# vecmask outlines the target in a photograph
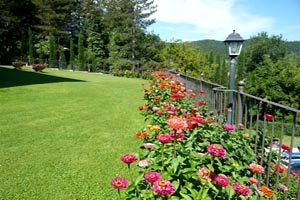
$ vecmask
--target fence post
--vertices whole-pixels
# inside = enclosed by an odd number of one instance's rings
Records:
[[[238,95],[238,106],[237,104],[238,112],[238,118],[237,123],[239,123],[237,124],[242,123],[243,110],[242,99],[242,94],[240,94],[244,92],[244,85],[245,85],[244,81],[239,81],[238,86],[239,86]]]

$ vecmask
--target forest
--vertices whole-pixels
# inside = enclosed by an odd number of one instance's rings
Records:
[[[54,68],[111,73],[120,70],[128,70],[140,73],[144,71],[170,68],[194,77],[199,77],[203,72],[205,80],[228,86],[230,59],[226,53],[225,45],[222,41],[208,40],[202,40],[190,42],[184,42],[180,40],[164,41],[155,33],[146,31],[148,27],[156,21],[151,17],[158,9],[153,0],[21,0],[1,0],[0,5],[1,14],[0,19],[0,65],[9,65],[16,60],[28,63],[29,65],[41,63]],[[286,41],[282,39],[282,35],[270,35],[266,32],[262,31],[245,41],[241,54],[237,59],[236,81],[245,80],[247,93],[295,108],[300,109],[300,41]],[[228,33],[224,33],[225,40]]]

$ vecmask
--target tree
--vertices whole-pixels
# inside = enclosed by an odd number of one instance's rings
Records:
[[[34,49],[33,42],[33,36],[30,26],[28,29],[29,42],[28,40],[29,48],[29,64],[32,64],[34,60],[34,51],[33,47]]]
[[[154,20],[149,18],[156,10],[156,6],[153,5],[154,1],[152,0],[106,0],[104,4],[106,12],[105,17],[105,21],[106,27],[110,30],[109,39],[109,44],[108,46],[110,54],[109,55],[109,60],[113,67],[123,67],[130,69],[134,69],[137,61],[141,60],[143,56],[142,50],[145,43],[144,42],[146,28],[150,25],[154,23]]]
[[[85,70],[84,67],[85,63],[83,62],[85,62],[84,57],[84,38],[82,30],[81,30],[79,34],[78,41],[78,55],[77,62],[78,60],[77,66],[79,70]]]
[[[70,67],[73,71],[74,69],[75,58],[74,49],[74,43],[72,38],[70,38]]]
[[[300,78],[299,74],[300,66],[295,59],[286,57],[286,58],[279,59],[275,64],[269,55],[265,55],[262,62],[258,65],[255,70],[248,74],[248,77],[246,81],[246,92],[260,97],[274,102],[286,105],[291,107],[300,108]]]
[[[55,63],[57,59],[56,60],[56,55],[57,51],[56,50],[55,37],[52,35],[50,35],[49,38],[49,67],[55,67]]]
[[[247,52],[247,59],[245,64],[246,68],[246,72],[250,72],[254,70],[257,66],[257,65],[261,63],[266,55],[268,55],[269,56],[272,63],[276,63],[278,59],[284,58],[287,52],[287,48],[286,43],[282,40],[282,36],[271,36],[270,38],[266,32],[263,32],[252,38],[249,41],[248,45],[245,49]]]

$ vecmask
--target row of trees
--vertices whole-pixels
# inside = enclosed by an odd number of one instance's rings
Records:
[[[194,45],[177,40],[166,42],[162,41],[159,36],[153,33],[147,32],[147,27],[156,21],[150,17],[157,9],[152,0],[22,0],[1,0],[0,5],[0,64],[9,64],[13,61],[20,60],[31,63],[38,62],[47,62],[50,67],[55,67],[94,71],[123,69],[132,70],[171,68],[194,77],[200,77],[200,74],[204,74],[206,80],[226,86],[228,85],[229,57],[221,53],[220,50],[206,52],[202,46]],[[255,95],[293,107],[300,108],[300,79],[299,75],[300,61],[298,53],[288,54],[286,41],[282,40],[282,36],[270,36],[266,33],[262,32],[246,41],[242,53],[238,58],[236,81],[246,79],[246,91]]]

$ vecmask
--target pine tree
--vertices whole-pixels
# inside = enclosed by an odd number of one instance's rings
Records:
[[[74,66],[75,64],[75,60],[74,47],[74,43],[72,38],[70,38],[70,66],[71,70],[75,70]]]
[[[30,27],[28,28],[28,32],[29,40],[28,38],[29,42],[28,40],[29,48],[29,64],[33,64],[34,58],[33,39],[33,35]]]
[[[53,35],[50,35],[49,38],[49,67],[55,67],[56,57],[56,52],[55,39]]]

